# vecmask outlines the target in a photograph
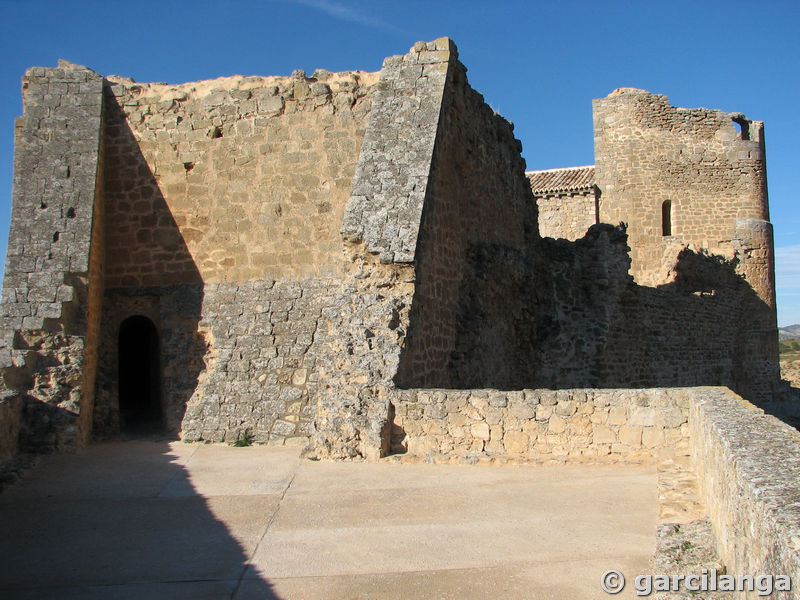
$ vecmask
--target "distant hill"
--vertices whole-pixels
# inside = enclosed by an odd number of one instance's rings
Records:
[[[796,324],[781,328],[778,328],[779,338],[781,340],[787,340],[800,339],[800,324]]]

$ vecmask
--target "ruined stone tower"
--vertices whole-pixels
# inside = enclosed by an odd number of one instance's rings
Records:
[[[777,352],[773,241],[768,206],[764,133],[763,123],[718,110],[673,108],[665,96],[631,88],[620,88],[605,98],[593,100],[594,122],[595,166],[528,172],[538,204],[543,235],[574,240],[592,223],[626,223],[631,261],[630,275],[642,286],[663,286],[686,278],[686,268],[681,272],[679,256],[686,248],[730,261],[756,294],[747,301],[750,308],[746,330],[741,331],[734,344],[750,357],[739,367],[749,372],[735,374],[738,389],[749,396],[756,393],[749,382],[756,378],[765,382],[776,378],[774,358]],[[717,293],[714,277],[705,276],[706,281],[694,291],[706,297]]]
[[[17,122],[12,223],[2,301],[2,451],[67,449],[144,423],[178,433],[185,440],[233,441],[245,434],[260,443],[308,445],[319,457],[371,457],[428,446],[439,452],[531,453],[557,451],[603,454],[627,447],[619,438],[546,432],[548,413],[531,408],[554,389],[586,402],[588,390],[725,384],[755,400],[767,400],[777,374],[771,230],[768,222],[762,125],[721,111],[674,109],[663,96],[623,89],[595,102],[595,166],[528,173],[511,124],[492,110],[469,84],[453,43],[444,37],[385,60],[381,73],[319,71],[287,77],[234,77],[180,85],[142,84],[65,63],[54,69],[33,68],[23,77],[24,114]],[[680,419],[654,421],[653,446],[677,442]],[[464,401],[485,405],[501,410],[473,425]],[[462,414],[465,423],[443,426],[446,415]]]

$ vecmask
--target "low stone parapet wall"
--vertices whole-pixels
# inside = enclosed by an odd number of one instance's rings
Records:
[[[798,431],[769,415],[726,388],[694,388],[695,399],[690,405],[689,429],[693,455],[697,471],[700,489],[715,531],[720,555],[730,574],[782,574],[791,576],[794,587],[800,585],[800,438]],[[776,598],[796,598],[797,591],[774,593]]]
[[[523,390],[519,391],[422,389],[398,390],[393,394],[392,452],[428,460],[489,459],[532,460],[552,458],[591,458],[622,461],[691,455],[697,475],[700,505],[704,505],[713,527],[719,557],[730,575],[789,575],[795,587],[800,584],[800,432],[763,411],[725,387],[694,387],[628,390],[613,389]],[[796,593],[776,590],[774,597],[796,598]]]
[[[394,402],[394,423],[392,435],[392,451],[427,458],[456,458],[494,456],[525,458],[558,457],[609,457],[613,459],[638,459],[688,453],[688,414],[691,388],[663,388],[642,390],[604,389],[532,390],[515,391],[420,389],[399,391]]]

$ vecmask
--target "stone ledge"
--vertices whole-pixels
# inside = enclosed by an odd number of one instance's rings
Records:
[[[719,545],[719,553],[729,572],[787,574],[797,582],[800,575],[800,532],[800,482],[797,477],[800,467],[800,433],[751,404],[726,388],[699,388],[698,401],[691,404],[689,423],[694,456],[702,496],[706,503]]]
[[[689,449],[687,420],[690,392],[681,387],[643,390],[607,390],[592,389],[499,391],[491,389],[456,390],[440,389],[399,390],[393,399],[395,410],[392,438],[392,451],[429,461],[494,458],[540,461],[555,457],[588,458],[617,461],[636,461],[687,454]]]

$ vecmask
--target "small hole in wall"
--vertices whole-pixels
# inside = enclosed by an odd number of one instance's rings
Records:
[[[54,232],[52,240],[54,243],[58,241],[60,236],[59,232]]]
[[[183,117],[181,116],[177,116],[176,121],[178,124],[182,122],[183,121]]]
[[[732,119],[734,125],[740,138],[745,141],[750,140],[750,122],[746,119],[742,117],[738,117]]]
[[[400,324],[400,316],[399,312],[396,308],[392,310],[391,317],[388,325],[389,329],[394,330],[398,328]]]
[[[40,209],[47,209],[48,207],[48,205],[43,201],[41,201],[40,204]]]
[[[76,215],[75,209],[71,207],[67,210],[66,217],[71,219],[75,217]]]
[[[184,162],[183,165],[186,172],[187,172],[191,171],[194,167],[194,163],[192,162]]]
[[[66,178],[70,178],[71,174],[71,170],[69,166],[67,166],[66,169]]]
[[[216,126],[215,126],[211,132],[209,136],[213,139],[217,139],[223,137],[222,129],[220,127]]]

